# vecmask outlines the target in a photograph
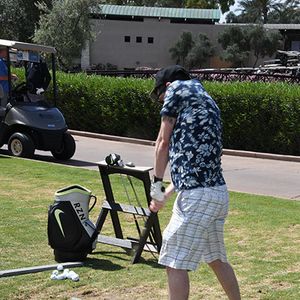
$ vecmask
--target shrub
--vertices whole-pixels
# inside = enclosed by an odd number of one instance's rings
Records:
[[[224,141],[224,147],[234,149],[238,149],[265,152],[284,154],[300,155],[300,89],[299,85],[292,85],[285,83],[250,83],[252,82],[218,83],[206,82],[205,85],[207,90],[214,98],[221,109],[224,129],[223,137]]]
[[[300,86],[286,83],[234,82],[223,83],[205,81],[204,85],[208,92],[216,101],[221,110],[223,125],[223,143],[225,148],[293,155],[300,155]],[[149,93],[153,85],[153,79],[110,77],[82,74],[69,74],[58,72],[57,79],[59,94],[57,105],[63,113],[70,129],[154,140],[158,133],[160,122],[159,110],[161,106],[149,99]],[[48,93],[51,98],[51,88],[49,87]]]
[[[105,77],[93,75],[77,74],[71,75],[60,73],[58,77],[58,86],[61,93],[59,97],[58,106],[64,113],[67,121],[70,128],[75,129],[101,133],[150,139],[154,139],[157,133],[159,125],[159,105],[149,99],[149,91],[151,88],[152,82],[143,79]]]

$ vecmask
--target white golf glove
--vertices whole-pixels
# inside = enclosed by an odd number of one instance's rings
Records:
[[[44,93],[44,89],[42,88],[37,88],[36,90],[36,94],[39,95],[43,94]]]
[[[152,182],[151,187],[151,193],[150,191],[151,198],[155,200],[156,201],[164,201],[164,196],[165,188],[162,183],[162,181],[158,181],[156,182]]]

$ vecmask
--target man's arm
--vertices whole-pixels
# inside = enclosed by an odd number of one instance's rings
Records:
[[[164,174],[168,161],[169,144],[171,135],[176,122],[176,119],[172,117],[164,116],[163,115],[161,122],[160,130],[156,141],[155,150],[154,175],[159,178],[163,178]]]
[[[171,135],[177,119],[167,116],[163,116],[162,118],[160,130],[156,141],[155,152],[155,156],[154,173],[155,177],[163,179],[164,174],[168,161],[169,144]],[[157,201],[155,198],[155,193],[151,195],[153,197],[149,207],[151,211],[156,212],[164,206],[165,201],[170,197],[174,190],[173,184],[170,184],[165,191],[164,195],[162,195],[164,200]],[[161,183],[157,182],[156,184],[159,184],[159,188],[161,187]],[[154,184],[155,190],[157,186],[155,187],[155,182]],[[163,192],[161,191],[158,193],[160,194]]]

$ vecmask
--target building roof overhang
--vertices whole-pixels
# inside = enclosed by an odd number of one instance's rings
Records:
[[[200,9],[178,8],[154,7],[135,6],[115,5],[100,5],[100,14],[105,16],[109,15],[118,16],[143,17],[156,18],[183,19],[204,20],[208,20],[219,21],[221,14],[220,9]],[[99,14],[99,10],[91,12],[95,14]]]

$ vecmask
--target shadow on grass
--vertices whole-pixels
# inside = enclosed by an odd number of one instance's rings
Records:
[[[32,160],[39,161],[49,162],[64,165],[66,165],[78,167],[94,167],[96,170],[97,164],[95,163],[81,160],[73,159],[67,160],[67,161],[55,159],[51,154],[49,151],[45,151],[45,155],[39,154],[35,154],[32,158]],[[0,149],[0,158],[11,158],[9,155],[8,150],[4,149]]]
[[[4,150],[0,150],[0,158],[2,159],[6,158],[6,159],[10,158],[8,159],[12,158],[6,154]]]
[[[106,257],[123,261],[128,261],[128,264],[131,264],[132,262],[133,253],[130,253],[130,251],[127,252],[128,256],[124,257],[124,253],[126,256],[126,251],[123,252],[119,251],[113,251],[115,252],[109,251],[96,251],[98,252],[94,252],[91,254],[89,255],[101,255]],[[138,263],[141,264],[147,265],[153,268],[162,269],[164,269],[164,266],[159,265],[158,262],[158,256],[157,254],[153,254],[153,258],[147,259],[142,258],[144,257],[140,257],[140,259]],[[102,261],[101,259],[95,259],[97,262],[97,260]],[[113,269],[108,269],[111,270]]]
[[[147,259],[147,260],[143,258],[141,258],[139,263],[141,263],[149,266],[153,268],[160,269],[165,269],[165,267],[159,264],[158,263],[158,257],[156,258],[153,257],[152,259]]]
[[[84,262],[84,266],[87,267],[89,267],[96,270],[109,271],[115,271],[119,270],[124,269],[124,267],[118,264],[114,263],[110,260],[106,259],[90,258],[87,258]]]
[[[130,260],[130,253],[125,251],[95,251],[90,255],[100,255],[116,259],[126,261],[126,260]],[[127,254],[128,259],[123,257],[123,256]]]

